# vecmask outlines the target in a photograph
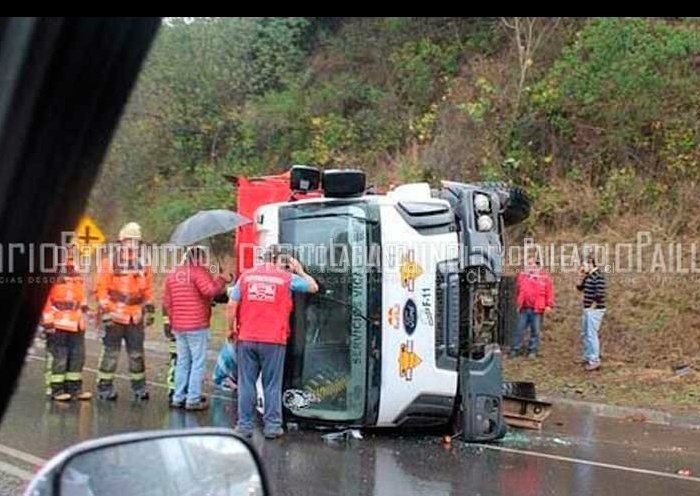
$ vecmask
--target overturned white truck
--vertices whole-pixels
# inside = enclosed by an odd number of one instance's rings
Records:
[[[290,174],[292,201],[260,205],[253,214],[256,243],[261,249],[274,243],[290,246],[309,272],[319,281],[321,290],[315,295],[296,295],[286,364],[283,399],[286,419],[300,424],[335,427],[382,427],[447,426],[469,441],[496,440],[506,432],[503,417],[501,350],[509,307],[501,301],[505,226],[523,221],[529,214],[530,202],[521,190],[496,184],[444,182],[438,190],[424,183],[402,185],[382,195],[367,189],[362,170],[318,170],[312,167],[294,166]],[[302,199],[306,191],[316,192],[313,198]]]

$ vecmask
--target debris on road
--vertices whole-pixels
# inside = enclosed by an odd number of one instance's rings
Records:
[[[342,431],[323,434],[322,437],[326,442],[337,442],[346,441],[350,439],[363,439],[363,437],[358,429],[347,429]]]

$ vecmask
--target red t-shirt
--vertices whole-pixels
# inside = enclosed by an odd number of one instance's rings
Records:
[[[289,320],[293,307],[291,288],[292,274],[268,263],[245,271],[241,276],[238,282],[240,292],[239,309],[239,340],[278,344],[286,344],[290,333]]]

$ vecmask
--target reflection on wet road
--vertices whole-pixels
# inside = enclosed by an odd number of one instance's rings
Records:
[[[378,495],[542,495],[551,494],[574,495],[602,494],[633,495],[700,494],[700,432],[599,418],[581,410],[557,408],[548,421],[543,432],[512,430],[501,443],[489,446],[465,445],[457,441],[445,446],[438,437],[427,435],[403,435],[393,432],[363,432],[363,438],[332,444],[323,440],[319,432],[290,432],[282,440],[266,441],[257,433],[252,441],[262,458],[275,495],[319,494]],[[168,410],[165,389],[152,384],[152,399],[146,404],[133,403],[128,394],[128,382],[119,383],[121,396],[116,403],[94,401],[89,403],[58,404],[45,401],[41,384],[42,360],[30,359],[0,432],[0,494],[16,494],[22,479],[34,472],[40,463],[62,449],[79,441],[109,434],[136,430],[192,428],[200,426],[231,426],[235,412],[234,403],[226,397],[214,396],[209,411],[195,413]],[[676,475],[680,468],[690,469],[691,477]]]

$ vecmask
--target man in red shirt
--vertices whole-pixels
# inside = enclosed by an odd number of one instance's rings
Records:
[[[528,345],[528,358],[536,358],[539,345],[543,314],[550,311],[554,306],[554,297],[552,280],[548,272],[540,268],[534,256],[529,256],[525,269],[516,275],[516,305],[519,312],[519,317],[512,341],[510,356],[515,358],[519,354],[524,331],[528,326],[531,330]]]
[[[171,402],[171,407],[192,410],[202,410],[208,407],[201,393],[210,329],[211,308],[214,297],[220,294],[228,281],[222,274],[214,278],[208,268],[205,248],[196,246],[189,249],[186,253],[182,264],[178,265],[166,278],[163,301],[164,310],[168,315],[172,331],[176,338],[177,352],[177,359],[175,371],[175,389]]]
[[[290,334],[289,319],[293,308],[292,291],[316,293],[319,287],[314,279],[306,273],[298,261],[284,252],[276,244],[266,251],[264,258],[264,263],[244,272],[230,292],[229,320],[232,334],[237,334],[238,386],[238,424],[236,430],[238,434],[247,437],[252,437],[256,398],[256,379],[261,372],[264,392],[264,436],[268,439],[274,439],[283,435],[282,420],[282,384],[286,346]]]

